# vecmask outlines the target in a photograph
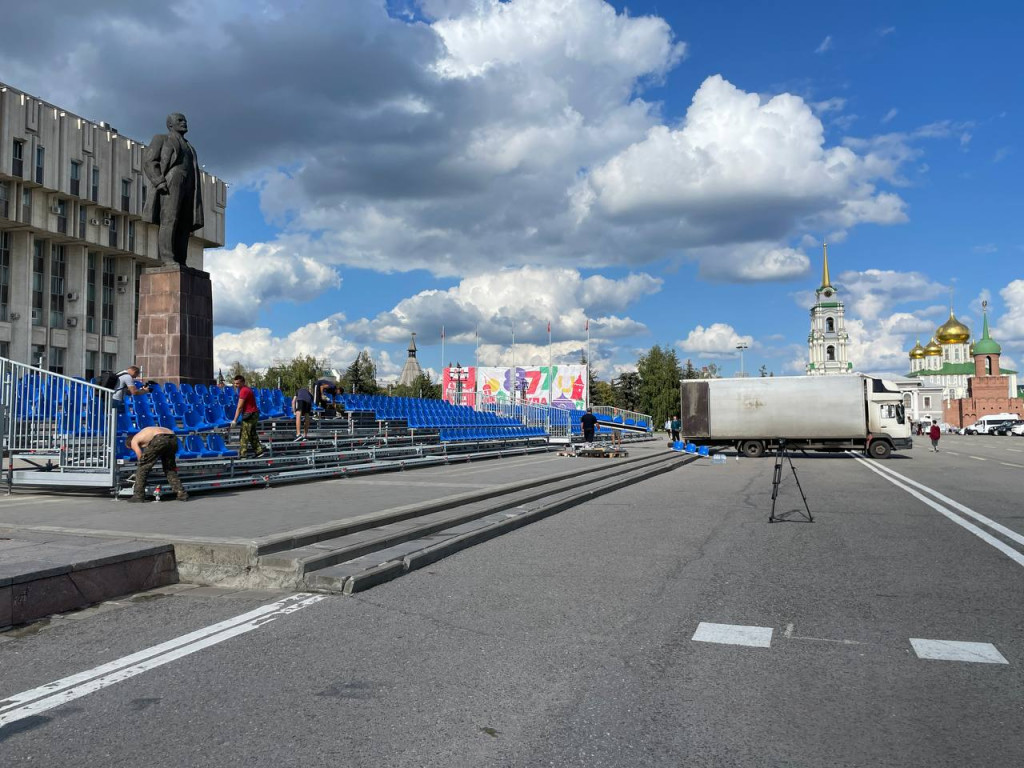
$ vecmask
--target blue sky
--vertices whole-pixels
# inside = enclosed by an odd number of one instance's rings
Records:
[[[599,0],[377,0],[187,3],[155,10],[117,1],[83,5],[59,0],[16,16],[0,79],[143,140],[161,129],[167,111],[185,111],[203,164],[231,184],[225,250],[206,254],[215,284],[216,363],[261,366],[305,352],[345,367],[363,347],[371,350],[384,380],[400,372],[410,332],[416,331],[422,365],[439,369],[441,325],[446,326],[446,361],[473,362],[489,365],[508,364],[514,323],[517,361],[547,362],[547,323],[551,321],[554,359],[576,363],[586,340],[584,324],[590,317],[591,349],[599,377],[609,378],[631,368],[639,353],[657,343],[732,373],[739,367],[735,344],[746,342],[745,367],[802,373],[812,292],[821,280],[821,241],[828,239],[833,280],[846,302],[852,361],[859,370],[905,372],[907,350],[947,318],[951,287],[957,317],[980,331],[982,300],[988,300],[992,330],[1014,368],[1024,353],[1024,258],[1019,32],[1024,11],[1006,3],[606,2]]]

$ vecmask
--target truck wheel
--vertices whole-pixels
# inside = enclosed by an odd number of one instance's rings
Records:
[[[872,458],[879,459],[886,459],[890,457],[892,450],[891,446],[887,442],[881,441],[872,441],[868,448],[868,453]]]
[[[739,451],[745,456],[751,458],[757,458],[762,457],[765,451],[765,447],[763,443],[759,441],[745,441],[739,444]]]

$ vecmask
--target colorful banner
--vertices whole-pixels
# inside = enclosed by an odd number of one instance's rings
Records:
[[[462,369],[472,371],[476,394],[481,403],[512,402],[513,385],[516,393],[515,401],[542,404],[550,404],[556,407],[568,409],[581,409],[586,407],[588,378],[585,364],[530,367],[516,367],[514,375],[509,367],[486,367]],[[444,373],[445,389],[445,399],[452,403],[458,401],[449,395],[449,371],[457,369],[446,369]],[[469,386],[464,384],[464,392]]]
[[[464,367],[460,368],[450,367],[443,370],[442,381],[442,399],[450,403],[475,407],[476,399],[476,367]]]

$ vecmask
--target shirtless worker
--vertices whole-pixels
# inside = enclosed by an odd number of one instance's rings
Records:
[[[138,503],[145,502],[146,477],[159,459],[168,482],[175,492],[179,501],[188,501],[189,497],[178,476],[176,464],[176,454],[178,447],[178,440],[173,431],[162,426],[150,426],[139,431],[128,444],[138,458],[138,465],[135,476],[133,495],[127,502]]]

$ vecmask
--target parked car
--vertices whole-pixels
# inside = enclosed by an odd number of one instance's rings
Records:
[[[1011,428],[1010,434],[1016,436],[1020,436],[1024,437],[1024,423],[1021,423]]]
[[[1008,420],[1000,423],[994,426],[990,429],[990,434],[1004,436],[1009,435],[1012,428],[1016,426],[1024,425],[1024,420],[1017,419],[1015,420]]]

